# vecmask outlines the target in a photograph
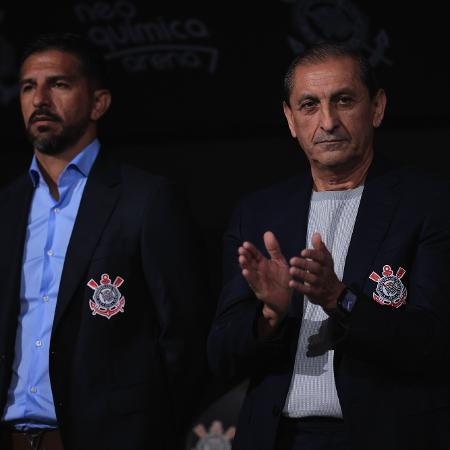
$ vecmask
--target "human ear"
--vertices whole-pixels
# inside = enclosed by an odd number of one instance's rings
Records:
[[[99,89],[94,91],[93,96],[94,97],[93,106],[91,112],[91,120],[95,121],[99,120],[105,113],[108,110],[111,103],[111,94],[109,90],[105,89]]]

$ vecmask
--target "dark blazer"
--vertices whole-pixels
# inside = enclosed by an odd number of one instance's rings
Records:
[[[68,247],[59,290],[50,346],[50,377],[58,423],[61,429],[65,450],[123,450],[174,449],[175,445],[171,440],[181,433],[180,427],[193,400],[205,359],[203,350],[206,337],[201,287],[197,270],[196,251],[189,224],[167,180],[115,162],[100,154],[88,178]],[[21,265],[28,214],[33,188],[27,174],[0,193],[0,236],[2,293],[0,299],[0,410],[4,409],[7,391],[10,384],[18,313]],[[119,276],[125,281],[118,289],[125,299],[124,310],[109,318],[93,312],[90,305],[95,291],[86,284],[92,279],[99,284],[103,274],[109,274],[112,283]]]
[[[448,368],[450,337],[450,295],[447,287],[450,274],[450,234],[449,185],[377,158],[371,167],[366,181],[346,261],[343,281],[357,291],[359,299],[351,315],[347,330],[334,321],[337,338],[334,358],[336,384],[345,422],[356,450],[383,449],[412,449],[429,450],[450,448],[450,374]],[[306,246],[305,242],[312,182],[309,172],[270,189],[250,195],[237,207],[225,236],[224,263],[224,285],[208,343],[208,356],[212,370],[233,377],[250,377],[249,388],[240,414],[234,450],[270,450],[274,448],[277,428],[289,387],[294,363],[303,304],[302,296],[295,293],[288,316],[276,334],[266,341],[255,339],[254,325],[261,312],[261,303],[255,298],[241,274],[237,259],[237,248],[245,240],[253,241],[259,249],[264,250],[262,238],[264,232],[271,229],[278,238],[283,252],[288,260]],[[373,296],[378,283],[368,277],[375,271],[381,278],[384,265],[390,265],[396,277],[399,267],[406,270],[400,281],[407,290],[406,303],[397,308],[376,303]]]

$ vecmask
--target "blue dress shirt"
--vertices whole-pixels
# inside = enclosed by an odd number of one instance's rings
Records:
[[[23,257],[20,293],[20,313],[18,321],[12,379],[2,420],[12,422],[19,429],[30,427],[56,427],[57,423],[49,375],[49,350],[52,327],[63,266],[67,249],[88,175],[98,154],[100,143],[95,140],[68,164],[58,179],[59,200],[54,199],[34,157],[29,170],[35,189],[29,215]]]

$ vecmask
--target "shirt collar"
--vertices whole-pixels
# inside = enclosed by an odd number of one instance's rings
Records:
[[[82,176],[86,177],[88,176],[98,154],[100,147],[100,143],[97,138],[95,139],[79,153],[74,158],[66,167],[59,177],[60,180],[65,172],[71,169],[77,170]],[[35,155],[34,155],[29,169],[29,173],[33,183],[34,187],[38,186],[41,179],[43,179],[42,173],[40,169]]]

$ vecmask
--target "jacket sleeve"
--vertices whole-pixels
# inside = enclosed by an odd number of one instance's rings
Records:
[[[241,274],[241,270],[238,261],[238,247],[246,240],[255,241],[260,240],[260,236],[250,236],[244,231],[245,213],[245,208],[240,204],[233,213],[229,226],[224,236],[223,269],[224,284],[219,300],[216,315],[212,325],[208,340],[208,359],[211,370],[215,373],[230,378],[240,378],[259,371],[262,367],[267,368],[277,363],[287,349],[288,336],[290,328],[288,319],[284,321],[279,328],[270,338],[263,340],[257,338],[255,330],[257,321],[261,314],[262,304],[254,295],[248,284]]]
[[[159,353],[165,368],[172,412],[180,428],[191,418],[206,372],[206,336],[212,313],[206,302],[209,281],[206,276],[201,276],[199,263],[200,249],[194,228],[184,203],[172,184],[163,179],[157,191],[149,201],[144,217],[141,239],[141,255],[144,275],[156,312],[158,324],[157,339]]]

